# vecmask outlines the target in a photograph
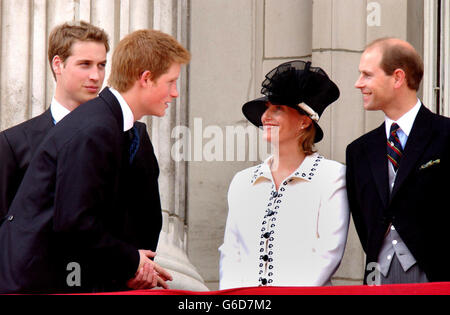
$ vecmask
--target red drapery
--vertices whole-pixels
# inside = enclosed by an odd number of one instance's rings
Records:
[[[121,292],[100,293],[100,295],[187,295],[185,296],[194,295],[450,295],[450,282],[444,282],[440,283],[410,284],[401,284],[373,286],[360,285],[356,286],[341,286],[319,287],[257,287],[243,288],[215,291],[194,291],[172,290],[140,290]]]

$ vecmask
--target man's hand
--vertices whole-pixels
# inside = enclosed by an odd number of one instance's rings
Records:
[[[139,269],[139,270],[136,274],[135,278],[131,279],[127,282],[127,286],[132,289],[150,289],[156,287],[157,283],[157,275],[155,271],[154,270],[153,265],[146,263],[143,267]]]
[[[157,254],[149,250],[139,250],[140,257],[140,261],[139,265],[138,270],[135,277],[127,282],[127,286],[133,289],[149,289],[154,287],[159,286],[165,289],[169,288],[166,281],[172,281],[173,279],[171,275],[165,270],[160,266],[150,259],[155,257]]]

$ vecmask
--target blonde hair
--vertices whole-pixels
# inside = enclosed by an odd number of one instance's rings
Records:
[[[307,156],[311,155],[317,151],[314,146],[315,142],[316,129],[313,123],[311,121],[311,123],[307,128],[303,130],[303,132],[300,136],[299,143],[300,147]]]
[[[51,66],[54,57],[58,55],[63,63],[72,55],[72,47],[76,42],[80,41],[84,42],[89,41],[103,43],[107,53],[110,49],[108,36],[105,31],[89,23],[83,21],[71,23],[67,22],[56,27],[52,30],[49,36],[48,51],[48,59]],[[54,78],[56,77],[52,66],[51,68]]]
[[[114,51],[112,59],[111,74],[108,81],[109,85],[120,92],[127,92],[144,71],[150,71],[152,81],[156,81],[162,75],[167,72],[173,63],[186,64],[190,61],[190,54],[176,39],[169,35],[156,30],[138,30],[128,35],[120,41]]]

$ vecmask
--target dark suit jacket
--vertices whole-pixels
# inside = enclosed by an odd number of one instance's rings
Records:
[[[124,217],[124,209],[118,206],[124,203],[120,200],[120,184],[128,165],[128,149],[125,145],[122,111],[117,100],[109,90],[105,88],[99,97],[80,106],[54,127],[50,131],[36,152],[8,213],[7,218],[0,227],[0,292],[43,292],[90,291],[104,281],[115,280],[123,282],[133,277],[139,262],[138,248],[121,238],[123,222],[118,221]],[[66,269],[71,261],[81,265],[81,287],[69,288],[66,279],[69,273]]]
[[[122,218],[116,221],[120,224],[116,229],[120,238],[140,249],[149,249],[155,252],[157,247],[162,224],[162,216],[158,182],[159,172],[159,167],[145,124],[140,122],[134,124],[138,131],[140,141],[138,150],[132,164],[124,164],[124,173],[120,185],[120,199],[119,208],[126,210],[121,212]],[[102,285],[98,288],[101,291],[125,291],[130,289],[122,282],[119,282],[113,279],[108,279],[108,281],[103,281]]]
[[[149,249],[156,252],[157,246],[162,225],[162,216],[158,181],[159,173],[159,166],[145,124],[140,122],[134,122],[138,130],[140,141],[138,150],[132,163],[124,174],[125,178],[122,182],[121,191],[122,207],[126,209],[125,216],[123,220],[123,238],[130,243],[140,249]]]
[[[390,195],[388,184],[387,140],[384,123],[378,128],[359,138],[349,145],[346,152],[347,166],[347,188],[350,207],[357,231],[367,258],[366,263],[377,262],[382,243],[390,223],[394,224],[403,241],[416,259],[420,268],[424,271],[430,281],[450,281],[450,269],[444,258],[450,239],[448,228],[450,220],[449,191],[448,179],[450,175],[450,119],[432,113],[422,105],[416,118],[404,149],[404,156],[400,164],[393,190]],[[373,269],[367,268],[364,282],[366,277]]]
[[[5,216],[9,208],[27,169],[33,155],[37,148],[48,132],[54,125],[50,110],[48,110],[36,117],[18,125],[5,130],[0,133],[0,219]]]
[[[134,122],[139,132],[140,143],[135,159],[126,174],[128,178],[125,182],[121,196],[124,202],[123,207],[127,208],[123,222],[123,237],[132,244],[141,249],[149,249],[155,251],[157,246],[162,223],[160,199],[158,184],[159,170],[158,163],[145,124],[140,122]],[[46,110],[43,114],[1,132],[0,139],[0,220],[5,217],[10,206],[15,196],[33,155],[37,148],[54,124],[50,110]]]

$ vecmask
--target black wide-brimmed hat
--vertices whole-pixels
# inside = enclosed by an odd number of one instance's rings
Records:
[[[323,137],[323,132],[318,123],[319,119],[326,107],[338,99],[340,95],[339,89],[336,85],[320,67],[311,67],[311,62],[306,62],[299,60],[294,60],[280,65],[269,72],[262,84],[262,88],[261,93],[266,96],[247,102],[243,105],[242,110],[245,117],[253,124],[258,127],[262,126],[261,118],[267,108],[266,105],[269,102],[274,105],[285,105],[298,110],[301,114],[309,116],[312,120],[316,128],[315,143],[321,141]]]

